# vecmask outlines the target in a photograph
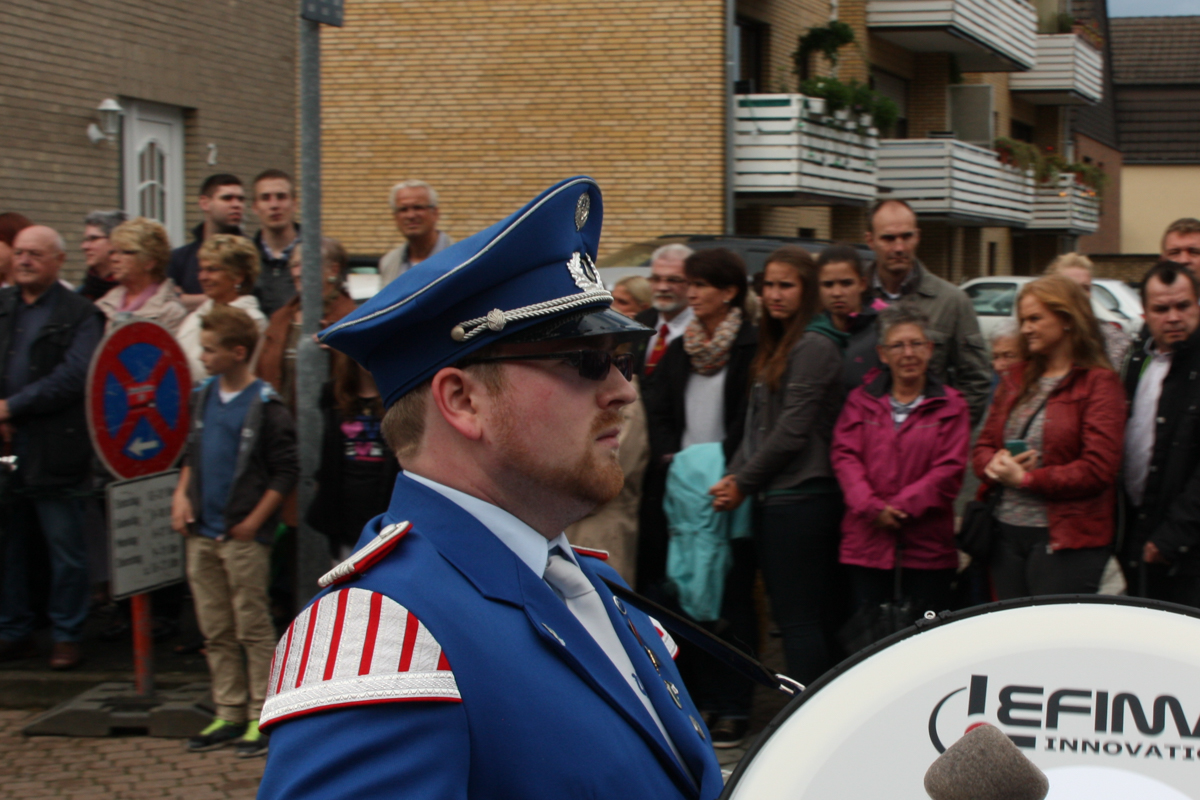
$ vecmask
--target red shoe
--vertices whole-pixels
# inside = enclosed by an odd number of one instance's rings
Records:
[[[82,662],[82,657],[79,644],[75,642],[56,642],[53,646],[49,664],[51,670],[68,670],[76,667]]]

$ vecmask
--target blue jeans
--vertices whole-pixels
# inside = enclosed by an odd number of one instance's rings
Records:
[[[35,620],[30,605],[28,578],[30,541],[40,529],[48,545],[51,568],[51,582],[48,611],[53,627],[54,642],[76,642],[81,639],[82,629],[89,607],[89,579],[82,501],[65,493],[35,498],[18,497],[5,510],[7,519],[0,530],[0,544],[3,556],[3,584],[0,588],[0,639],[17,642],[34,634]]]

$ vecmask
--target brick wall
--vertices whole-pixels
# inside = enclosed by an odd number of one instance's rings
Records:
[[[752,206],[738,210],[735,229],[738,234],[773,236],[798,237],[800,229],[812,229],[814,238],[826,239],[830,238],[830,206]]]
[[[6,0],[0,7],[0,104],[3,110],[4,146],[0,150],[0,211],[13,210],[58,229],[67,240],[69,254],[64,276],[78,281],[84,264],[79,249],[83,217],[90,209],[120,207],[120,149],[107,143],[95,147],[84,131],[96,118],[95,107],[106,98],[132,98],[186,108],[185,173],[189,228],[199,218],[194,199],[203,176],[218,171],[235,172],[247,180],[265,167],[294,168],[296,5],[290,0],[246,0],[232,4],[224,0]],[[213,168],[205,163],[210,141],[218,146],[219,160]]]
[[[724,201],[724,6],[721,0],[575,0],[462,0],[451,4],[441,0],[359,0],[347,5],[345,28],[323,30],[322,50],[324,222],[326,234],[341,238],[353,253],[380,254],[399,241],[388,207],[388,187],[405,178],[426,179],[441,192],[442,229],[459,239],[499,220],[557,180],[584,172],[599,180],[606,200],[602,253],[667,232],[719,233],[722,229]]]
[[[1101,198],[1099,227],[1096,233],[1080,237],[1077,246],[1082,253],[1121,253],[1121,187],[1122,153],[1086,136],[1075,134],[1075,157],[1079,162],[1089,158],[1092,163],[1102,168],[1109,179]]]
[[[793,55],[797,48],[799,37],[811,27],[827,24],[829,17],[829,0],[739,0],[736,13],[770,25],[770,38],[766,48],[762,92],[772,93],[780,91],[797,92],[799,76],[795,74]]]
[[[950,69],[950,58],[948,54],[936,53],[917,53],[914,57],[914,68],[915,78],[910,84],[908,103],[909,138],[925,138],[930,131],[945,131],[949,129],[949,105],[948,92]]]

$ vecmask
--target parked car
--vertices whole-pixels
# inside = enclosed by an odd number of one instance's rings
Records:
[[[629,275],[650,276],[650,257],[659,247],[674,243],[684,244],[695,250],[723,247],[738,253],[746,263],[748,274],[752,277],[764,269],[767,257],[781,246],[791,244],[801,246],[815,256],[832,242],[823,240],[782,237],[754,236],[729,236],[688,234],[663,235],[656,239],[633,244],[598,260],[597,267],[604,284],[610,289],[619,281]],[[865,264],[873,264],[875,254],[865,245],[856,245]]]
[[[1144,309],[1139,292],[1127,283],[1115,279],[1093,278],[1092,296],[1112,313],[1128,321],[1129,325],[1125,329],[1136,337],[1141,331],[1144,324]]]
[[[985,339],[990,340],[992,333],[1004,319],[1015,319],[1017,314],[1016,302],[1020,287],[1040,276],[992,276],[970,279],[960,286],[971,300],[979,320]],[[1131,319],[1108,309],[1104,299],[1107,287],[1097,291],[1095,283],[1091,297],[1093,310],[1100,323],[1115,325],[1135,337],[1141,325],[1135,327]]]

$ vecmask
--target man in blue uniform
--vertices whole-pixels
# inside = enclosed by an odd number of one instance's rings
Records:
[[[371,370],[388,406],[383,432],[404,465],[387,512],[367,525],[356,554],[321,580],[326,589],[292,624],[277,649],[261,727],[271,732],[271,751],[259,798],[514,798],[714,799],[723,785],[707,731],[672,662],[677,648],[655,620],[616,599],[601,579],[620,580],[598,552],[573,550],[561,531],[618,492],[623,478],[616,459],[622,407],[635,401],[628,348],[652,332],[615,313],[593,266],[602,215],[600,191],[591,179],[580,177],[555,185],[511,217],[443,251],[405,273],[321,337]]]

